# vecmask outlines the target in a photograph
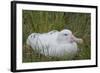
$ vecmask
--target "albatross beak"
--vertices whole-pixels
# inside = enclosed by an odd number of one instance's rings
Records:
[[[82,44],[83,42],[84,41],[80,38],[78,38],[73,35],[72,35],[71,39],[75,42]]]

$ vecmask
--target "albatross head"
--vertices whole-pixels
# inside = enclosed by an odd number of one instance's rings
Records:
[[[58,38],[59,42],[64,42],[71,43],[75,42],[78,43],[82,43],[83,41],[83,40],[74,36],[70,30],[66,29],[65,29],[61,31],[60,31],[58,35]]]

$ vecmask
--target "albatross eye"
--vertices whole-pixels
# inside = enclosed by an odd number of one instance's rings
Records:
[[[69,34],[64,34],[64,36],[67,36]]]

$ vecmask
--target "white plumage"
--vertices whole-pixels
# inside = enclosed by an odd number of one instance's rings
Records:
[[[37,51],[35,52],[39,51],[37,52],[40,53],[46,56],[54,56],[59,57],[66,56],[66,59],[73,58],[77,53],[79,49],[78,48],[77,43],[81,43],[82,41],[82,39],[77,38],[73,35],[71,31],[67,29],[65,29],[61,31],[54,30],[47,33],[41,33],[43,34],[37,33],[33,33],[30,35],[29,35],[26,44],[27,42],[27,45],[31,46],[33,50]]]

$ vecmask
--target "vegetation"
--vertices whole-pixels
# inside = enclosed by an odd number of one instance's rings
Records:
[[[23,62],[37,62],[44,61],[42,62],[47,61],[55,61],[66,60],[65,58],[49,57],[47,57],[43,55],[37,53],[33,50],[32,49],[32,48],[26,45],[26,40],[29,35],[34,32],[40,32],[38,33],[47,32],[53,30],[59,30],[59,31],[63,29],[70,29],[73,33],[75,36],[80,37],[83,39],[84,43],[80,45],[79,43],[78,45],[80,49],[80,51],[77,55],[73,60],[79,60],[90,59],[91,57],[91,41],[90,39],[91,35],[90,31],[91,33],[91,17],[90,15],[92,14],[86,13],[80,13],[64,12],[59,12],[43,11],[35,11],[27,10],[23,10],[23,14],[22,18],[23,22],[22,25],[23,23],[23,54],[22,52],[23,56]]]

